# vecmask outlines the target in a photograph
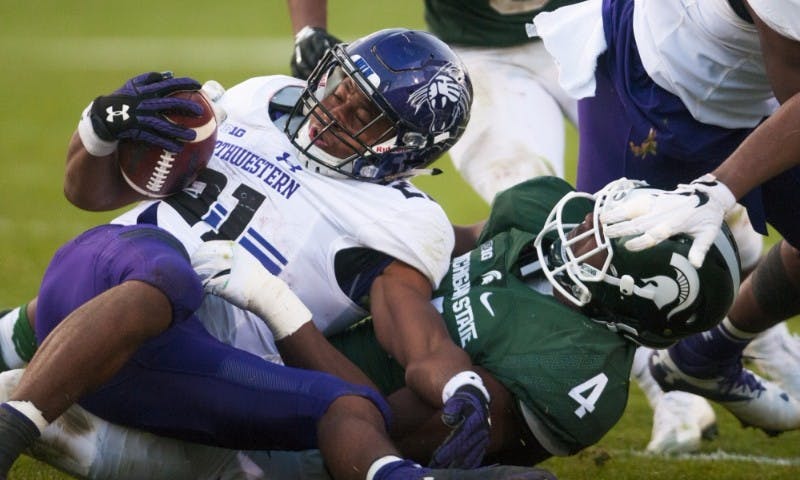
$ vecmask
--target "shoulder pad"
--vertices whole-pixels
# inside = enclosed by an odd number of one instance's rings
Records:
[[[290,85],[278,90],[271,98],[268,105],[269,115],[275,125],[283,131],[286,127],[286,123],[289,118],[289,113],[291,113],[298,101],[303,91],[303,87],[295,85]],[[297,120],[301,120],[299,117]]]

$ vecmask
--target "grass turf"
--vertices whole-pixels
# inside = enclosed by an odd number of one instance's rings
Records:
[[[109,92],[134,74],[152,70],[170,70],[202,80],[213,78],[227,86],[254,75],[288,73],[291,34],[285,1],[251,2],[242,0],[181,2],[142,0],[135,2],[105,2],[98,0],[5,0],[0,3],[0,57],[4,66],[0,81],[0,144],[4,150],[0,191],[0,273],[6,280],[0,284],[0,305],[9,306],[24,302],[36,293],[41,276],[55,248],[76,234],[113,217],[115,212],[98,213],[80,212],[64,199],[61,187],[66,146],[82,108],[96,95]],[[742,429],[731,415],[717,408],[721,437],[703,445],[702,455],[668,458],[642,455],[650,434],[651,413],[642,394],[633,386],[628,407],[622,421],[595,446],[571,458],[550,460],[544,464],[564,479],[694,479],[713,480],[749,478],[794,479],[800,475],[800,433],[792,432],[772,439],[753,429]],[[421,1],[345,0],[330,3],[330,31],[347,41],[377,29],[398,26],[424,28]],[[454,223],[468,223],[484,218],[489,208],[477,197],[444,158],[438,165],[446,174],[416,182],[442,204]],[[69,478],[25,456],[16,463],[9,479],[19,480]],[[575,136],[570,129],[568,178],[574,178]]]

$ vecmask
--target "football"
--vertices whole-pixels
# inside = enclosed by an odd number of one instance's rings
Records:
[[[208,163],[213,152],[217,134],[217,124],[213,108],[207,98],[198,91],[179,91],[170,95],[198,102],[203,108],[203,113],[198,117],[176,113],[165,114],[165,118],[172,122],[194,130],[196,134],[195,141],[185,142],[181,151],[176,153],[151,144],[127,140],[120,141],[118,148],[118,160],[123,177],[132,188],[139,193],[152,198],[162,198],[180,191],[193,182],[197,175]]]

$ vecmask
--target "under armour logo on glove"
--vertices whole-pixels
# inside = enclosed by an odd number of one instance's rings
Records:
[[[122,117],[122,121],[127,121],[130,117],[127,112],[130,108],[128,104],[123,104],[121,110],[117,111],[113,109],[110,105],[105,111],[109,114],[105,117],[107,122],[113,122],[115,117],[120,116]]]
[[[169,111],[189,115],[201,115],[203,110],[201,106],[192,101],[168,96],[176,91],[195,91],[200,89],[200,83],[190,78],[174,78],[170,72],[159,73],[149,72],[132,78],[119,89],[110,95],[97,97],[92,104],[90,115],[93,130],[102,140],[111,141],[126,139],[141,141],[152,144],[173,152],[179,152],[182,148],[181,141],[193,141],[196,135],[194,130],[179,126],[167,120],[163,115]]]

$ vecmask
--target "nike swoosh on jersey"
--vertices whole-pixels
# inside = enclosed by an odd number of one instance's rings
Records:
[[[484,292],[479,297],[481,304],[485,307],[492,317],[496,316],[489,302],[489,297],[494,293],[492,292]]]

